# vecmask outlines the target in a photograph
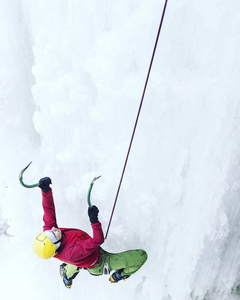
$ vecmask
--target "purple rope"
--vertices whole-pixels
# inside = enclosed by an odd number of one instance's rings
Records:
[[[118,198],[122,182],[127,164],[131,148],[139,118],[146,90],[150,74],[154,58],[158,42],[162,26],[165,13],[167,5],[168,0],[166,0],[165,3],[163,10],[161,19],[154,47],[153,52],[151,59],[150,65],[148,71],[147,77],[145,83],[139,108],[134,127],[130,143],[125,161],[121,177],[116,195],[112,211],[107,230],[105,237],[105,239],[107,238],[109,230],[113,216]]]

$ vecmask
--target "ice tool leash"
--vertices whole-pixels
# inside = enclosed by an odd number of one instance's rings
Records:
[[[125,161],[123,169],[115,199],[109,223],[107,229],[106,236],[105,234],[105,239],[107,238],[112,219],[117,201],[122,182],[124,175],[130,152],[135,133],[141,110],[145,94],[149,78],[153,62],[157,46],[161,30],[165,13],[168,1],[169,0],[166,0],[164,6],[157,35],[153,51],[146,79],[142,95],[138,112],[133,131],[130,143]]]

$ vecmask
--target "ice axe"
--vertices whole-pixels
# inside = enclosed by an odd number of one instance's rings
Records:
[[[20,172],[19,179],[20,183],[26,188],[31,188],[38,187],[39,185],[39,183],[29,185],[24,183],[23,180],[23,175],[24,173],[31,164],[33,162],[31,162]],[[102,176],[97,176],[99,177],[95,177],[92,181],[89,188],[88,193],[87,200],[89,207],[93,207],[92,206],[90,199],[91,191],[95,181],[101,177]]]
[[[32,162],[32,161],[20,172],[19,179],[19,180],[23,187],[24,186],[26,188],[31,188],[38,187],[39,185],[39,183],[34,184],[30,185],[25,184],[23,181],[23,174],[30,165]]]
[[[92,205],[90,199],[91,191],[94,184],[96,180],[100,178],[101,176],[102,175],[99,176],[94,178],[91,183],[88,191],[87,201],[88,203],[88,205],[91,209]]]

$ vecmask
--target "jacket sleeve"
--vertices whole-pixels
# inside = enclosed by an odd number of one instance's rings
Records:
[[[98,222],[94,224],[92,224],[93,233],[93,237],[89,237],[88,239],[84,240],[79,240],[78,242],[74,243],[69,247],[70,255],[72,259],[72,261],[79,261],[79,259],[83,259],[87,257],[97,250],[102,243],[104,242],[104,238],[101,224],[98,220]]]
[[[53,226],[54,227],[58,228],[56,218],[55,207],[52,193],[52,189],[51,189],[46,193],[42,192],[42,204],[44,212],[43,219],[44,224],[43,229],[43,231],[47,230],[51,230]]]
[[[104,238],[101,224],[99,221],[93,224],[91,224],[93,231],[93,238],[86,241],[88,241],[95,246],[95,244],[97,248],[98,247],[104,242]]]

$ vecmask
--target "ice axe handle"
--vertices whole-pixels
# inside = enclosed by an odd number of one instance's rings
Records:
[[[99,177],[95,177],[92,181],[89,188],[88,193],[87,199],[88,205],[91,209],[92,206],[91,201],[90,202],[91,191],[95,181],[101,177],[102,176],[97,176]]]

